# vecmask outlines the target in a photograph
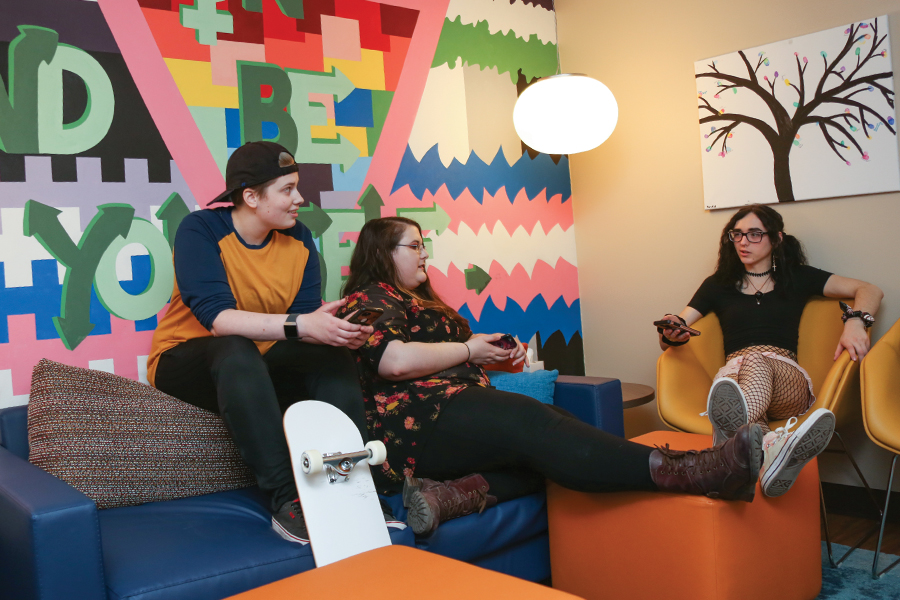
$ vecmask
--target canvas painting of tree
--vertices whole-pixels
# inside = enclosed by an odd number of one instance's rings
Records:
[[[751,203],[773,203],[885,192],[900,190],[897,129],[887,15],[827,30],[695,62],[705,206],[709,209],[739,206]]]

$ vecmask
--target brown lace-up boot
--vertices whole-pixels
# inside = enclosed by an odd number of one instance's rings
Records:
[[[488,494],[489,486],[486,480],[479,474],[473,474],[457,480],[442,482],[420,478],[421,485],[409,495],[409,501],[407,521],[416,534],[429,534],[435,531],[440,523],[455,518],[481,511],[497,504],[497,497]]]
[[[719,445],[705,450],[678,451],[657,447],[650,456],[650,470],[652,479],[660,491],[680,492],[705,495],[712,498],[731,499],[752,502],[755,492],[755,487],[762,461],[762,445],[763,433],[758,423],[743,425],[736,432],[734,437]]]

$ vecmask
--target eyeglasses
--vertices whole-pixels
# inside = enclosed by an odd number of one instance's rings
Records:
[[[745,235],[750,243],[759,243],[767,232],[756,229],[754,229],[745,233],[739,230],[732,230],[728,231],[728,237],[731,242],[740,242]]]
[[[407,247],[413,249],[416,253],[420,254],[425,248],[424,244],[418,242],[414,242],[409,244],[398,244],[397,247]]]

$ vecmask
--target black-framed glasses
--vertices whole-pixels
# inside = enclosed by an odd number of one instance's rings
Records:
[[[739,230],[732,230],[728,231],[728,237],[731,242],[740,242],[745,235],[750,243],[760,243],[766,233],[768,232],[756,229],[753,229],[745,233]]]
[[[419,242],[415,242],[408,244],[398,244],[397,247],[407,247],[413,249],[416,253],[420,254],[425,248],[424,244]]]

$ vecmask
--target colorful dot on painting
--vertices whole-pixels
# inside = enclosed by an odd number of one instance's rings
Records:
[[[851,162],[849,161],[845,161],[846,163],[846,165],[850,166],[851,164]]]
[[[860,49],[858,46],[855,50],[855,55],[859,56],[860,54]]]
[[[762,51],[758,53],[758,56],[762,57],[764,53],[764,51],[763,53]]]
[[[720,97],[719,94],[715,94],[714,98],[718,99]]]
[[[799,141],[800,137],[799,133],[795,135],[795,139],[798,139]]]
[[[731,134],[730,132],[727,137],[730,138],[734,137],[733,136],[732,132]]]
[[[707,151],[705,152],[710,152],[712,148],[711,146],[710,146],[705,149]]]
[[[798,102],[794,102],[792,103],[794,107],[799,107],[799,103]]]
[[[794,56],[796,57],[798,56],[798,52],[794,52]]]
[[[719,114],[724,114],[725,110],[724,109],[720,109]]]
[[[807,57],[803,57],[803,61],[804,63],[808,63],[808,59]]]
[[[841,66],[839,71],[842,73],[845,71],[845,66]]]
[[[869,34],[867,34],[863,37],[868,40],[869,39],[871,39],[871,35]]]
[[[860,23],[860,27],[863,28],[868,28],[869,26],[869,24],[865,23]]]
[[[874,91],[874,87],[872,86],[868,86],[868,88],[867,88],[869,92],[870,92]]]
[[[716,131],[716,127],[714,126],[713,125],[710,129],[711,132],[715,132]]]
[[[888,123],[891,125],[893,125],[895,122],[894,118],[892,117],[888,117]]]
[[[784,79],[785,85],[790,86],[790,82],[789,79],[786,78]]]
[[[725,157],[725,152],[720,152],[719,151],[718,156],[723,157]]]
[[[827,57],[827,53],[825,51],[821,51],[820,53],[822,57]]]
[[[770,66],[770,63],[768,58],[766,58],[764,62],[765,67],[766,66]]]
[[[886,50],[884,50],[880,53],[882,57],[886,57]]]
[[[796,140],[794,140],[793,143],[794,146],[799,146],[800,142]]]
[[[768,81],[768,76],[764,76],[764,80],[767,81]]]
[[[847,28],[844,32],[845,35],[847,35],[851,33],[852,28]]]
[[[844,112],[846,113],[850,113],[851,112],[849,108],[846,108]]]
[[[858,131],[858,128],[854,126],[851,125],[850,128],[851,131],[854,132]]]
[[[867,152],[862,155],[863,160],[868,161],[870,158],[869,154]]]
[[[778,71],[775,71],[774,74],[774,78],[776,78],[777,79],[779,75]]]

